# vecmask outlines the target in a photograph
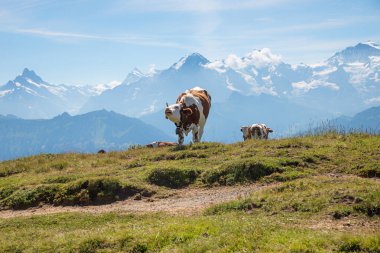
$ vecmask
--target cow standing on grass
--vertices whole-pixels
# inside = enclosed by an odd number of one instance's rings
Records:
[[[201,141],[203,133],[204,126],[208,117],[211,104],[211,97],[206,90],[199,87],[196,87],[188,90],[184,93],[180,94],[175,104],[169,106],[168,103],[165,112],[165,117],[176,124],[176,133],[178,136],[178,144],[182,146],[184,139],[184,134],[187,136],[190,131],[192,131],[193,137],[193,143]]]
[[[242,125],[241,130],[243,133],[243,138],[244,140],[251,139],[268,139],[269,133],[273,132],[273,130],[268,127],[264,124],[254,124],[250,126],[243,126]]]

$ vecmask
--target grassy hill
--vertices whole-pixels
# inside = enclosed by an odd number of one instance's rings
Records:
[[[324,135],[264,141],[256,140],[226,145],[218,143],[203,143],[180,148],[176,147],[153,149],[135,147],[123,152],[112,152],[104,154],[65,154],[57,155],[47,154],[0,163],[0,213],[40,206],[100,205],[131,198],[153,201],[162,198],[174,198],[179,189],[220,188],[227,186],[256,184],[260,187],[247,196],[242,196],[233,201],[207,206],[199,212],[184,215],[163,212],[134,214],[121,212],[91,213],[62,213],[23,217],[0,218],[0,252],[216,252],[323,252],[327,251],[356,252],[380,252],[380,136],[360,134],[341,135],[332,132]]]

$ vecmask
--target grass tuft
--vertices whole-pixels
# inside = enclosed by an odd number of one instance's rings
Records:
[[[230,162],[223,165],[217,168],[205,171],[201,176],[202,178],[202,182],[207,185],[212,185],[216,184],[223,185],[231,185],[239,183],[246,183],[256,181],[261,178],[269,175],[275,172],[281,172],[283,171],[277,164],[269,162],[261,162],[254,159],[246,159],[248,160]]]
[[[195,169],[188,169],[168,168],[156,168],[151,171],[146,179],[151,183],[159,186],[163,186],[171,188],[182,188],[187,186],[194,182],[197,178],[200,172]]]

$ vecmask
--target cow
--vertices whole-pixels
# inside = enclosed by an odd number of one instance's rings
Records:
[[[255,139],[268,139],[269,133],[273,132],[273,130],[268,127],[264,124],[254,124],[250,126],[243,126],[242,125],[241,130],[243,133],[243,139],[245,140],[254,138]]]
[[[163,147],[170,146],[175,146],[178,144],[174,142],[163,142],[157,141],[159,142],[153,142],[146,145],[146,147],[151,148]]]
[[[176,127],[176,133],[178,136],[178,144],[182,146],[184,139],[184,135],[187,136],[190,131],[192,131],[193,139],[193,143],[200,142],[202,137],[205,124],[208,117],[211,106],[211,96],[206,90],[199,87],[195,87],[183,93],[181,93],[177,99],[175,104],[170,105],[166,104],[165,113],[165,117],[174,123]]]

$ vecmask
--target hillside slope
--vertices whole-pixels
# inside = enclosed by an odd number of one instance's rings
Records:
[[[171,138],[153,126],[136,119],[112,112],[102,110],[80,115],[74,116],[64,113],[51,119],[45,120],[26,120],[13,117],[0,117],[0,149],[0,160],[13,159],[19,157],[44,153],[83,152],[96,152],[100,149],[113,150],[120,150],[128,148],[130,145],[143,144],[161,140],[171,140]]]
[[[39,252],[203,252],[304,252],[309,251],[376,252],[380,250],[379,230],[380,220],[380,136],[359,134],[342,135],[330,133],[319,136],[264,141],[256,140],[232,144],[204,143],[182,147],[151,149],[138,147],[124,151],[101,154],[67,154],[57,155],[47,154],[0,163],[0,225],[0,251]],[[36,208],[24,211],[13,211],[31,207]],[[21,236],[25,238],[21,243],[17,238]],[[188,206],[177,208],[184,203]]]

